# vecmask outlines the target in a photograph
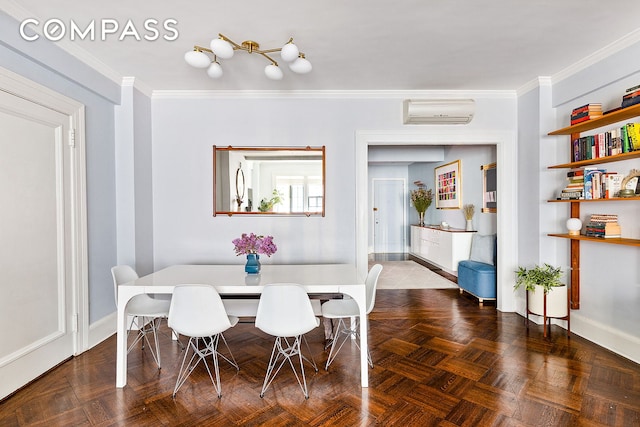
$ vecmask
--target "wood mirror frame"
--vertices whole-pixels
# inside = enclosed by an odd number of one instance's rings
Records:
[[[221,147],[213,145],[213,215],[291,215],[298,216],[325,215],[325,147]]]
[[[493,163],[480,166],[482,172],[483,180],[483,205],[481,211],[483,213],[497,213],[497,168],[496,170],[497,163]]]

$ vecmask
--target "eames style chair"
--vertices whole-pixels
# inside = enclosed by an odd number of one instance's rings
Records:
[[[174,289],[169,312],[168,324],[175,332],[190,337],[185,352],[173,393],[173,397],[196,367],[202,361],[205,366],[219,398],[222,397],[218,358],[219,355],[238,370],[240,370],[232,354],[222,333],[238,323],[238,317],[227,315],[222,300],[214,287],[210,285],[198,284],[177,285]],[[221,338],[228,351],[229,357],[218,352],[218,346]],[[206,358],[212,356],[214,368],[215,380],[212,374]]]
[[[159,369],[161,369],[161,361],[159,347],[158,334],[161,320],[169,315],[170,300],[158,300],[153,298],[146,294],[139,294],[130,299],[125,308],[126,314],[132,318],[127,329],[130,333],[134,326],[137,330],[137,335],[135,339],[128,348],[129,353],[137,343],[141,342],[143,351],[146,343]],[[127,265],[114,266],[111,270],[114,286],[114,291],[116,306],[118,305],[118,287],[123,284],[133,281],[139,277],[135,270],[131,267]],[[153,336],[153,346],[149,340],[149,335]]]
[[[359,349],[359,321],[367,322],[367,319],[360,319],[360,314],[358,306],[354,299],[333,299],[322,304],[322,316],[328,319],[338,319],[338,324],[334,333],[334,337],[326,364],[325,369],[327,370],[346,341],[350,338],[355,338],[355,344]],[[375,304],[376,289],[378,280],[383,267],[379,264],[374,264],[367,275],[365,284],[366,288],[366,315],[372,311]],[[348,327],[345,321],[347,318],[356,320]],[[373,367],[372,359],[367,348],[369,366]]]
[[[260,397],[264,397],[265,392],[284,364],[288,362],[293,371],[306,399],[308,399],[309,395],[304,368],[304,360],[310,363],[317,373],[318,369],[312,356],[304,335],[320,325],[320,321],[315,315],[310,299],[303,287],[297,284],[283,283],[281,284],[272,284],[265,286],[260,298],[255,323],[256,327],[266,333],[276,337],[261,392]],[[311,360],[302,355],[301,348],[303,339],[309,353]],[[294,363],[294,357],[299,362],[301,374],[299,376]]]

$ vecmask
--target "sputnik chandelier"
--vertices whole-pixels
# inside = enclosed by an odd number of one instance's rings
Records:
[[[207,68],[207,74],[212,78],[220,78],[223,74],[223,70],[217,59],[229,59],[233,57],[234,51],[239,50],[244,51],[250,54],[255,53],[261,55],[271,62],[266,66],[264,71],[266,76],[270,79],[275,80],[281,80],[283,77],[283,73],[277,62],[267,54],[279,52],[282,60],[288,63],[290,69],[294,72],[300,74],[304,74],[311,71],[312,65],[294,43],[292,38],[281,48],[262,50],[257,42],[250,40],[244,41],[239,45],[220,33],[219,38],[212,40],[210,44],[210,49],[196,45],[193,49],[185,54],[185,61],[190,65],[197,68]],[[209,56],[213,54],[213,59]]]

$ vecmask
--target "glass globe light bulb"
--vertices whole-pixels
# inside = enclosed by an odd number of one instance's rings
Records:
[[[265,67],[264,71],[266,76],[270,79],[275,80],[280,80],[283,78],[283,74],[282,70],[276,65],[274,64],[270,64]]]
[[[297,59],[289,64],[289,68],[294,72],[300,74],[304,74],[309,72],[313,69],[311,64],[306,58],[298,57]]]
[[[196,68],[206,68],[211,64],[211,59],[204,53],[200,51],[195,51],[193,50],[185,53],[184,58],[187,63],[192,66]]]
[[[287,62],[291,62],[297,59],[299,55],[299,50],[297,46],[292,43],[288,43],[283,46],[281,50],[280,55],[282,59],[283,60]]]
[[[219,63],[217,61],[213,61],[210,65],[207,70],[207,72],[208,76],[215,79],[220,78],[223,74],[223,70]]]
[[[234,53],[233,47],[230,43],[225,40],[220,38],[216,39],[213,39],[210,44],[211,49],[217,57],[224,59],[229,59],[233,57]]]

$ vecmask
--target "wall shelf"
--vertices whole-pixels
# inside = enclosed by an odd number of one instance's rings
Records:
[[[591,241],[599,243],[612,244],[624,245],[629,246],[635,246],[640,247],[640,239],[620,238],[603,238],[587,236],[583,235],[579,235],[559,234],[552,233],[547,236],[565,238],[575,240],[587,241]]]
[[[616,123],[625,120],[640,116],[640,103],[632,106],[613,111],[597,118],[593,119],[574,125],[563,128],[549,133],[548,135],[570,135],[583,132]]]
[[[585,166],[600,164],[605,163],[616,162],[631,159],[640,158],[640,150],[631,152],[608,156],[568,163],[556,165],[549,166],[548,169],[558,169],[577,168]]]
[[[597,203],[608,202],[631,201],[640,201],[640,197],[624,197],[626,198],[618,197],[613,198],[605,199],[566,199],[560,200],[556,199],[548,200],[548,202],[553,203]]]
[[[570,308],[576,310],[580,308],[580,241],[587,241],[596,243],[613,244],[640,247],[640,239],[618,238],[602,238],[580,235],[559,234],[553,233],[547,236],[570,239],[570,247],[571,277],[570,302]],[[629,107],[617,109],[597,118],[550,132],[548,135],[568,135],[572,141],[580,137],[581,133],[620,122],[640,116],[640,103]],[[549,166],[548,169],[567,169],[640,158],[640,150],[592,159]],[[570,203],[570,218],[580,218],[580,207],[581,203],[633,201],[640,201],[640,197],[631,197],[629,198],[595,199],[561,200],[549,200],[550,203]]]

